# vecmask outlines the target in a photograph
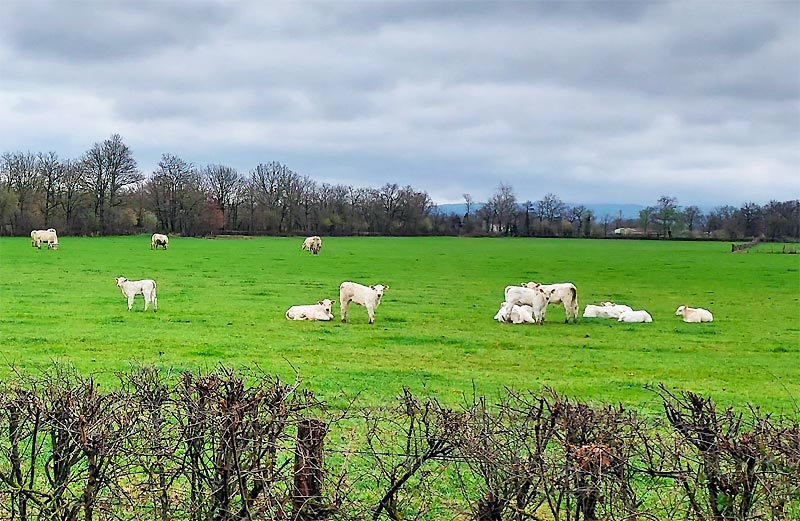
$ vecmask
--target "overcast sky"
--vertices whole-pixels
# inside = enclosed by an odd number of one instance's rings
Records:
[[[511,185],[519,201],[536,200],[550,192],[571,203],[654,203],[661,194],[675,196],[681,205],[738,204],[800,198],[800,1],[570,2],[312,2],[3,0],[0,4],[0,151],[55,151],[63,158],[77,158],[94,144],[118,132],[132,149],[141,170],[149,175],[164,152],[201,166],[212,163],[233,166],[245,175],[260,162],[278,161],[316,181],[378,187],[393,182],[428,192],[436,203],[462,202],[464,192],[481,202],[491,196],[501,182]]]

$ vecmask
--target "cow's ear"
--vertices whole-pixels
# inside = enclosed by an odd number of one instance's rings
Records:
[[[384,291],[389,289],[391,287],[387,285],[388,286],[384,286]]]
[[[369,289],[375,290],[375,286],[373,285],[369,287],[371,288]]]
[[[336,300],[332,300],[331,302],[331,306],[332,305],[336,303]]]
[[[323,305],[323,301],[318,301],[318,303],[319,305]]]

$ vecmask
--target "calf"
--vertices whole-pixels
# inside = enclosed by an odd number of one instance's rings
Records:
[[[632,310],[629,306],[616,304],[609,302],[602,302],[601,305],[587,305],[583,314],[583,317],[588,318],[618,318],[621,314]]]
[[[532,316],[536,324],[542,324],[544,320],[547,306],[554,290],[545,291],[539,287],[532,288],[517,286],[507,286],[504,291],[506,304],[506,312],[509,317],[514,306],[526,305],[532,307]]]
[[[578,320],[579,306],[576,286],[571,283],[560,283],[544,285],[534,282],[529,282],[521,286],[529,288],[540,288],[545,291],[553,290],[549,302],[551,304],[556,304],[563,303],[566,316],[565,323],[569,323],[571,318],[575,324]]]
[[[678,316],[682,316],[684,322],[690,323],[711,322],[713,321],[713,316],[711,312],[702,308],[692,308],[682,305],[677,308],[675,315]]]
[[[312,236],[305,239],[301,248],[302,250],[306,250],[310,252],[315,255],[317,255],[321,249],[322,241],[319,236]]]
[[[652,319],[651,315],[645,310],[636,310],[622,313],[618,318],[618,322],[637,323],[651,323]]]
[[[290,307],[286,312],[285,316],[289,320],[306,320],[327,321],[331,320],[334,316],[331,311],[333,305],[335,300],[324,299],[316,304],[310,305],[298,305]]]
[[[131,281],[124,277],[116,277],[117,286],[121,289],[122,293],[128,299],[128,310],[131,311],[135,296],[141,294],[145,298],[144,311],[147,311],[149,303],[152,303],[154,312],[157,312],[156,281],[150,279]]]
[[[375,309],[379,306],[383,293],[390,287],[379,284],[372,286],[366,286],[353,282],[346,281],[340,284],[340,307],[341,321],[346,324],[347,318],[347,309],[350,302],[362,305],[367,309],[369,320],[369,324],[374,324],[374,317]]]
[[[535,322],[533,315],[533,307],[526,305],[513,305],[509,312],[506,302],[502,302],[500,308],[494,318],[500,322],[509,322],[515,324],[520,324],[525,323],[534,324]]]
[[[58,249],[58,237],[55,229],[50,228],[46,230],[34,230],[31,232],[32,246],[41,249],[42,242],[46,242],[48,249]]]
[[[157,249],[161,245],[165,251],[168,246],[169,239],[167,235],[162,234],[154,233],[151,238],[151,249]]]

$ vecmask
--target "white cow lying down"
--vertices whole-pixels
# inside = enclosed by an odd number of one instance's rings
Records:
[[[533,316],[533,307],[526,305],[513,305],[509,312],[506,302],[502,302],[500,308],[494,318],[496,320],[500,322],[509,322],[515,324],[520,324],[525,323],[534,324],[535,322]]]
[[[379,284],[372,286],[366,286],[353,282],[347,281],[340,284],[340,308],[341,320],[343,323],[347,321],[347,309],[350,302],[354,302],[367,308],[369,319],[369,324],[374,324],[374,314],[376,309],[379,305],[383,294],[390,287]]]
[[[702,308],[692,308],[682,305],[676,309],[675,315],[679,316],[683,316],[683,321],[688,323],[713,322],[713,316],[711,312]]]
[[[116,277],[117,286],[121,289],[123,295],[127,297],[128,303],[128,310],[131,311],[135,296],[141,294],[145,300],[144,311],[147,311],[149,303],[152,303],[154,312],[158,311],[157,310],[156,282],[150,279],[131,281],[124,277]]]
[[[645,310],[636,310],[622,313],[618,318],[618,322],[639,323],[651,323],[652,319],[651,315]]]
[[[308,320],[327,321],[331,320],[334,316],[331,311],[333,304],[337,301],[333,300],[325,299],[316,304],[310,305],[298,305],[290,307],[286,312],[285,316],[289,320]]]
[[[583,314],[583,317],[588,318],[618,318],[622,313],[632,311],[632,308],[626,305],[621,305],[610,302],[603,302],[599,305],[587,305]]]

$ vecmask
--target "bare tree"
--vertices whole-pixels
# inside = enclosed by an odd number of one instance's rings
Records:
[[[672,236],[672,229],[675,223],[679,210],[677,204],[677,199],[673,197],[662,195],[658,200],[653,216],[658,224],[659,223],[661,227],[661,236],[671,238]]]
[[[695,226],[699,220],[702,216],[702,213],[698,207],[694,205],[692,205],[685,208],[683,214],[687,229],[690,235],[693,233]]]
[[[189,233],[197,218],[196,213],[206,200],[200,188],[199,175],[193,165],[175,156],[168,154],[163,154],[157,170],[153,173],[149,183],[149,189],[162,230],[169,232]]]
[[[540,232],[544,234],[544,222],[546,221],[550,228],[551,233],[553,233],[552,225],[554,223],[562,218],[566,210],[566,205],[555,194],[549,193],[536,203],[536,207],[540,223]]]
[[[506,235],[512,234],[515,223],[518,210],[516,198],[512,186],[501,182],[496,192],[489,201],[494,209],[498,218],[499,232]]]
[[[210,193],[212,199],[219,207],[225,220],[226,226],[235,226],[237,209],[237,201],[239,196],[239,192],[243,184],[243,180],[236,169],[222,165],[208,165],[205,170],[205,178],[208,184]]]
[[[2,169],[8,188],[17,194],[17,207],[11,220],[12,234],[17,230],[23,233],[33,226],[34,217],[32,213],[34,198],[39,186],[40,180],[36,170],[36,156],[31,153],[15,152],[17,153],[5,153],[2,157]]]
[[[94,203],[94,214],[100,231],[106,234],[110,229],[107,222],[107,211],[118,204],[120,193],[124,188],[141,180],[143,176],[137,169],[137,164],[129,147],[125,145],[119,133],[113,135],[101,143],[97,143],[82,157],[82,164],[84,171],[84,186],[92,195]]]
[[[639,220],[642,227],[644,235],[646,236],[648,232],[648,225],[650,224],[652,217],[655,212],[655,207],[649,206],[639,211]]]
[[[41,212],[44,218],[44,225],[47,229],[51,226],[53,217],[53,212],[58,206],[58,191],[60,184],[60,180],[63,174],[63,166],[56,153],[52,151],[48,153],[38,153],[36,162],[37,172],[39,179],[39,185],[42,191],[43,196],[40,200],[40,206]]]

